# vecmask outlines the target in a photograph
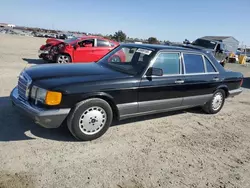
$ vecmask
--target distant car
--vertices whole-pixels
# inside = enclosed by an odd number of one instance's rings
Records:
[[[69,131],[79,140],[93,140],[103,135],[108,129],[113,119],[119,120],[133,117],[183,109],[199,106],[208,114],[217,114],[222,108],[226,98],[235,96],[242,92],[241,87],[243,80],[243,75],[238,72],[227,71],[221,66],[210,52],[199,50],[162,45],[130,44],[121,44],[96,63],[52,65],[47,65],[33,66],[23,71],[19,77],[18,85],[11,93],[12,103],[32,118],[37,123],[46,128],[58,128],[63,122],[67,123]],[[113,61],[113,57],[118,57],[122,53],[126,53],[126,59],[119,61]]]
[[[247,57],[246,58],[246,62],[250,62],[250,52],[248,52],[245,54],[243,53],[242,55],[246,55]]]
[[[85,36],[81,37],[77,37],[69,39],[64,40],[60,39],[48,39],[46,40],[46,44],[41,46],[39,52],[39,58],[41,58],[47,61],[49,61],[59,63],[69,63],[82,62],[80,63],[97,61],[105,55],[114,48],[118,46],[120,44],[118,43],[101,37],[95,36]],[[119,58],[123,58],[121,55],[120,57],[116,57]]]
[[[224,67],[226,62],[228,61],[230,54],[230,52],[226,50],[225,51],[225,47],[224,43],[223,43],[219,41],[213,41],[200,38],[197,39],[191,43],[187,43],[186,45],[190,46],[194,46],[199,48],[202,49],[209,51],[213,54],[219,63]]]

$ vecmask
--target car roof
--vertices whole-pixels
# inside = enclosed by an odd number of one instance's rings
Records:
[[[95,38],[100,39],[106,40],[112,42],[116,44],[118,44],[118,42],[108,39],[104,37],[91,35],[88,35],[80,37],[79,36],[78,40],[91,39]]]
[[[186,51],[201,52],[205,52],[205,50],[199,48],[193,47],[195,46],[179,45],[167,45],[151,44],[144,44],[128,43],[122,43],[124,44],[120,44],[123,46],[139,48],[144,48],[152,50],[160,51],[161,50],[175,50]]]

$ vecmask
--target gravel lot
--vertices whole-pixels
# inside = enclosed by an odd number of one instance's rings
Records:
[[[250,188],[250,74],[250,68],[228,63],[227,68],[243,72],[247,78],[244,83],[244,92],[239,96],[227,100],[221,112],[216,115],[205,115],[198,109],[161,114],[133,119],[114,124],[103,137],[91,142],[76,142],[65,128],[50,130],[39,127],[30,120],[16,112],[12,107],[8,96],[17,82],[17,76],[24,67],[42,63],[37,57],[37,50],[46,40],[42,38],[37,38],[6,35],[0,35],[0,188],[47,187],[81,187],[86,188],[90,187],[119,188],[171,187],[208,187],[229,188],[233,187],[244,188]]]

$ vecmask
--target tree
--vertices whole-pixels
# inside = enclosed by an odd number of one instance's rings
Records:
[[[158,44],[159,43],[157,39],[158,38],[153,37],[149,37],[151,38],[148,38],[148,43],[151,44]]]
[[[105,35],[104,38],[106,38],[112,40],[113,39],[113,35]]]
[[[116,41],[120,42],[124,42],[125,41],[127,37],[125,33],[123,31],[119,30],[117,33],[116,31],[113,37]]]

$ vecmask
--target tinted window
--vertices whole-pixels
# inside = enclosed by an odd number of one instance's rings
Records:
[[[215,68],[213,67],[209,60],[205,57],[205,62],[207,70],[207,72],[216,72]]]
[[[203,60],[202,56],[201,55],[191,54],[185,54],[183,55],[184,57],[185,69],[187,74],[198,73],[204,73],[205,71]]]
[[[110,43],[109,42],[105,40],[97,39],[97,46],[100,47],[109,47],[110,45]]]
[[[153,66],[153,67],[157,68],[161,68],[163,70],[163,74],[179,74],[180,72],[180,67],[179,54],[177,53],[162,53],[158,55]]]
[[[78,43],[80,47],[94,47],[94,39],[90,39],[88,40],[84,40]]]

